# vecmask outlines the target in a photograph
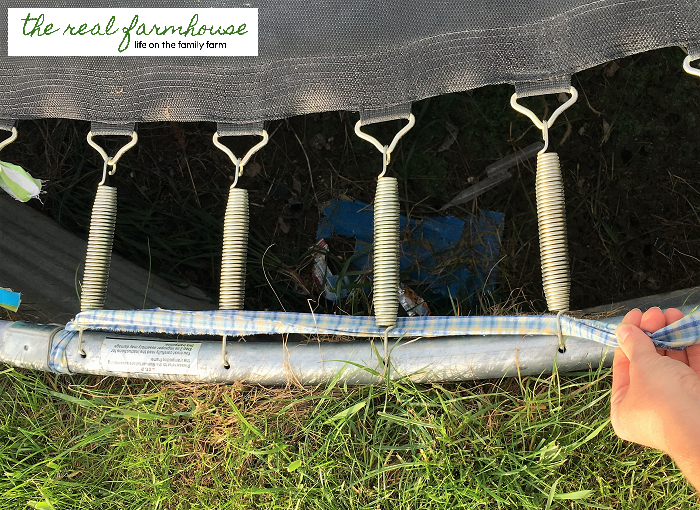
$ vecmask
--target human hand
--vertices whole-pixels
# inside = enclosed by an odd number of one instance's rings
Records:
[[[616,334],[620,348],[616,349],[613,364],[613,384],[611,400],[611,422],[616,433],[620,438],[664,451],[672,457],[694,485],[700,488],[700,345],[694,345],[683,351],[667,351],[656,348],[644,331],[653,332],[684,317],[678,309],[669,309],[663,314],[659,308],[652,308],[643,313],[639,310],[633,310],[627,314],[616,330]]]

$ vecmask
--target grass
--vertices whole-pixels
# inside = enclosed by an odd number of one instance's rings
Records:
[[[596,368],[583,373],[445,385],[414,385],[409,379],[361,389],[325,385],[317,388],[185,385],[106,378],[55,376],[6,368],[0,376],[0,508],[78,509],[377,508],[700,508],[697,496],[665,455],[617,440],[608,422],[610,372]],[[697,155],[698,82],[681,72],[682,52],[676,48],[636,56],[577,74],[573,79],[582,99],[556,123],[551,136],[563,162],[573,279],[572,306],[578,308],[700,285]],[[310,247],[314,242],[320,202],[344,196],[371,202],[380,159],[376,149],[353,136],[355,115],[340,111],[272,122],[270,144],[255,156],[241,181],[251,196],[251,235],[245,308],[367,314],[372,306],[365,275],[347,301],[336,305],[320,299],[310,279]],[[120,195],[115,250],[172,282],[196,285],[216,298],[223,212],[232,165],[211,143],[212,123],[140,125],[140,143],[121,160],[115,180]],[[510,86],[499,86],[423,100],[413,108],[419,122],[397,147],[390,170],[399,179],[403,213],[411,218],[432,215],[461,189],[478,179],[486,165],[539,139],[529,120],[509,109]],[[473,202],[450,211],[463,218],[484,208],[507,214],[496,292],[479,296],[475,308],[461,295],[435,306],[436,313],[518,313],[544,310],[539,273],[533,165],[531,161],[513,169],[513,178]],[[21,164],[47,182],[43,209],[64,227],[85,237],[92,199],[101,169],[99,158],[85,143],[88,123],[62,120],[21,121],[19,140],[3,150],[3,159]],[[328,259],[341,274],[350,274],[352,251],[338,239]],[[536,112],[552,111],[559,99],[552,96],[524,101]],[[383,142],[392,138],[399,122],[366,128]],[[229,141],[237,155],[245,150],[252,139]],[[447,150],[440,149],[457,128],[456,139]],[[109,153],[121,142],[105,141]]]
[[[129,509],[340,508],[415,508],[698,508],[698,497],[666,455],[617,440],[608,422],[610,379],[608,369],[580,373],[447,385],[415,385],[408,379],[358,389],[332,385],[310,388],[265,388],[242,385],[187,385],[104,378],[54,376],[7,369],[0,380],[1,448],[0,507],[56,509],[110,508]]]

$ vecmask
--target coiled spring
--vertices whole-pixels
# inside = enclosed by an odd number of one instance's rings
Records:
[[[104,307],[110,268],[112,250],[117,208],[117,188],[99,184],[92,210],[81,294],[81,311],[100,309]]]
[[[97,150],[104,160],[102,179],[98,186],[92,211],[81,292],[81,311],[100,309],[104,307],[110,268],[117,209],[117,188],[104,185],[108,175],[114,175],[117,163],[122,156],[138,142],[138,136],[134,130],[131,134],[131,140],[120,149],[113,158],[109,158],[104,149],[94,142],[92,130],[87,135],[87,143]],[[82,348],[82,333],[79,342],[79,352],[84,356]],[[112,171],[107,172],[110,166]]]
[[[383,176],[378,179],[374,205],[374,264],[373,297],[376,320],[377,325],[381,327],[395,327],[399,301],[399,238],[400,234],[399,225],[399,214],[398,183],[396,178]]]
[[[569,310],[570,290],[571,283],[568,250],[564,190],[558,154],[545,152],[538,154],[536,182],[536,198],[543,287],[549,310],[557,312]]]
[[[529,117],[542,132],[545,145],[538,155],[536,182],[536,197],[543,286],[549,311],[561,312],[568,311],[570,295],[570,272],[568,254],[564,190],[558,154],[545,152],[549,145],[549,130],[559,115],[577,101],[578,93],[574,87],[570,87],[569,92],[571,97],[554,111],[548,120],[541,120],[530,110],[517,102],[517,93],[511,96],[511,105],[515,110]]]
[[[355,124],[355,133],[361,138],[373,144],[382,154],[382,171],[378,178],[374,207],[374,261],[373,298],[376,324],[380,327],[393,328],[396,324],[399,301],[399,264],[400,260],[399,245],[400,231],[398,189],[397,179],[385,176],[392,152],[400,139],[404,135],[415,125],[415,115],[409,114],[407,124],[395,135],[389,146],[383,146],[377,139],[361,130],[362,119]],[[388,361],[388,328],[384,335],[385,369]]]
[[[246,189],[237,188],[232,185],[230,189],[224,221],[223,246],[222,257],[219,309],[224,310],[242,310],[244,306],[246,270],[248,239],[249,209],[248,193]]]
[[[219,309],[224,310],[242,310],[244,306],[249,219],[249,204],[247,190],[237,188],[238,179],[242,175],[244,166],[254,154],[268,143],[269,136],[266,130],[262,129],[259,133],[263,139],[252,147],[243,158],[237,158],[230,149],[220,142],[218,130],[213,136],[214,145],[228,155],[235,167],[234,180],[230,188],[224,223]],[[227,336],[225,333],[222,337],[222,364],[227,369],[231,367],[226,354]]]

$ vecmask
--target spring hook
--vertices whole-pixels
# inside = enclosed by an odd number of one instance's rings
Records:
[[[568,252],[564,189],[558,153],[547,152],[549,141],[549,129],[558,116],[576,101],[578,94],[575,88],[570,87],[571,98],[559,107],[547,121],[540,121],[531,110],[517,104],[517,93],[511,97],[511,104],[515,110],[528,116],[542,132],[545,146],[538,154],[536,181],[536,196],[543,288],[549,311],[562,312],[569,310],[571,279]]]
[[[105,301],[110,268],[117,209],[117,188],[105,185],[109,165],[113,168],[110,175],[116,171],[116,163],[125,152],[135,145],[138,139],[135,131],[133,132],[131,141],[120,149],[113,158],[109,158],[104,150],[92,140],[92,131],[87,136],[87,142],[102,155],[104,162],[102,179],[98,186],[91,214],[83,278],[81,289],[81,311],[103,309]]]
[[[562,332],[561,317],[565,310],[562,310],[557,313],[556,320],[557,334],[559,347],[558,348],[558,353],[564,354],[566,351],[565,339]]]
[[[222,358],[222,363],[224,367],[224,368],[228,370],[230,368],[230,364],[227,358],[226,353],[227,339],[227,335],[222,335],[222,350],[221,354]]]
[[[394,328],[390,326],[386,328],[383,334],[383,340],[384,362],[383,373],[382,375],[385,380],[389,377],[389,370],[388,372],[389,366],[389,341],[388,334]]]
[[[690,65],[691,61],[695,60],[697,59],[691,59],[691,58],[690,54],[684,59],[683,66],[684,70],[688,73],[692,75],[700,77],[700,69],[693,67]]]
[[[16,128],[16,127],[13,126],[11,130],[11,136],[1,142],[0,143],[0,151],[10,144],[16,140],[18,136],[18,132]]]
[[[83,334],[84,330],[85,329],[81,328],[78,331],[78,349],[77,347],[78,352],[82,358],[86,358],[87,355],[83,347]]]
[[[374,204],[374,241],[373,252],[374,256],[373,299],[376,323],[378,327],[393,328],[396,324],[399,302],[400,212],[398,189],[398,182],[396,178],[386,176],[387,167],[390,161],[390,156],[400,138],[415,125],[415,117],[411,114],[407,125],[398,132],[389,146],[383,146],[373,137],[361,131],[361,121],[356,122],[355,133],[361,138],[375,145],[382,154],[382,171],[378,178]]]
[[[219,306],[219,310],[242,310],[244,306],[246,270],[249,226],[249,203],[247,189],[237,188],[238,178],[242,175],[244,166],[254,154],[268,143],[269,137],[267,131],[263,129],[261,141],[250,149],[242,159],[237,158],[230,149],[220,142],[218,132],[213,135],[213,144],[227,154],[235,166],[234,180],[230,187],[224,221]],[[222,336],[222,363],[227,370],[230,366],[226,356],[226,343],[227,335]]]

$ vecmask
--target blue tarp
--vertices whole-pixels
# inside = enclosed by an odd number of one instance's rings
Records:
[[[478,291],[492,291],[495,285],[496,264],[498,260],[504,217],[502,213],[482,210],[479,216],[471,215],[465,220],[450,216],[416,219],[400,218],[401,238],[401,260],[402,282],[408,283],[407,278],[418,284],[428,285],[432,291],[445,296],[471,296]],[[370,269],[373,235],[373,206],[357,201],[334,200],[321,206],[323,216],[317,230],[317,238],[329,239],[334,232],[338,235],[355,238],[356,265],[362,269]]]

